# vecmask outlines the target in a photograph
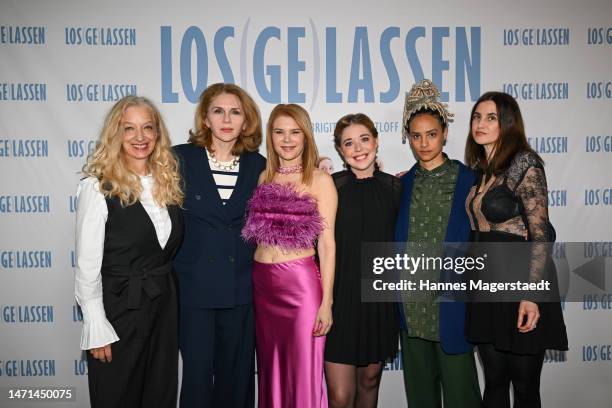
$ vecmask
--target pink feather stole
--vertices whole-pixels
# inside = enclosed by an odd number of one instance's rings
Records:
[[[242,233],[243,238],[261,245],[277,246],[284,249],[305,249],[313,247],[315,241],[323,229],[323,219],[319,214],[316,199],[307,193],[300,194],[290,186],[277,183],[267,183],[257,187],[247,205],[248,213]]]

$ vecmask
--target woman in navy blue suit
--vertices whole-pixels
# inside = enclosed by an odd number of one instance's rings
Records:
[[[254,403],[254,329],[251,274],[254,246],[245,242],[240,236],[244,221],[246,204],[257,184],[257,178],[265,167],[265,158],[257,152],[262,139],[260,115],[254,100],[237,85],[220,83],[209,86],[201,95],[195,117],[195,127],[190,133],[189,143],[174,147],[180,162],[185,194],[183,210],[185,222],[185,237],[175,261],[175,268],[178,274],[180,299],[180,322],[179,341],[183,362],[183,372],[180,407],[252,407]]]

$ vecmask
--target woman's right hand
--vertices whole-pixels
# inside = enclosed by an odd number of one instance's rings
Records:
[[[527,333],[534,330],[540,318],[539,306],[535,303],[530,301],[522,300],[519,305],[517,324],[517,329],[522,333]]]
[[[89,350],[93,357],[101,362],[110,362],[112,361],[112,357],[111,344],[101,347],[97,348],[93,348]]]

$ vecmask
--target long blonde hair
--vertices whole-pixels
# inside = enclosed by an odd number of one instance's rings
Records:
[[[192,143],[198,146],[211,150],[212,142],[212,130],[206,126],[205,122],[209,108],[214,98],[222,94],[228,94],[236,96],[241,103],[245,118],[246,128],[240,135],[232,148],[231,154],[238,156],[245,152],[257,152],[262,141],[261,118],[257,105],[247,92],[235,84],[217,83],[211,85],[204,90],[201,95],[196,109],[194,129],[189,132],[190,136],[188,142]]]
[[[106,117],[95,149],[89,157],[83,169],[83,173],[98,179],[100,183],[100,191],[107,197],[117,197],[123,206],[134,204],[140,197],[142,190],[139,176],[127,167],[122,148],[123,136],[122,120],[127,108],[134,106],[145,107],[149,112],[154,123],[157,136],[155,147],[148,159],[148,169],[154,178],[153,198],[159,206],[182,205],[184,195],[180,187],[180,175],[177,160],[172,152],[169,134],[158,109],[147,98],[131,95],[123,98],[115,103]]]
[[[319,156],[310,119],[306,110],[300,106],[295,104],[278,104],[272,111],[268,120],[266,131],[266,144],[267,162],[263,182],[268,183],[272,181],[280,164],[279,156],[274,149],[272,138],[274,120],[283,116],[292,118],[296,123],[305,136],[304,143],[304,149],[302,153],[302,168],[303,166],[302,182],[308,186],[312,181],[314,170],[317,166]]]

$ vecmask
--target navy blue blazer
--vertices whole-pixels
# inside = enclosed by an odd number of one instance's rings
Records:
[[[174,151],[179,160],[185,196],[183,208],[185,231],[183,242],[174,262],[179,282],[179,297],[181,305],[199,308],[227,308],[252,303],[252,264],[255,245],[245,242],[240,235],[245,219],[246,205],[257,185],[258,177],[265,167],[266,159],[257,152],[241,154],[237,183],[229,201],[223,206],[214,181],[204,148],[191,144],[174,145]]]
[[[458,161],[454,161],[459,164],[459,170],[444,242],[468,242],[471,228],[465,205],[468,194],[476,179],[473,171]],[[440,302],[440,342],[444,351],[450,354],[459,354],[471,351],[474,346],[465,339],[465,302]],[[402,185],[402,196],[396,225],[395,236],[396,242],[407,242],[409,230],[409,215],[415,172],[419,163],[416,163],[407,173],[401,177]],[[407,328],[403,307],[400,306],[400,322],[403,329]]]

